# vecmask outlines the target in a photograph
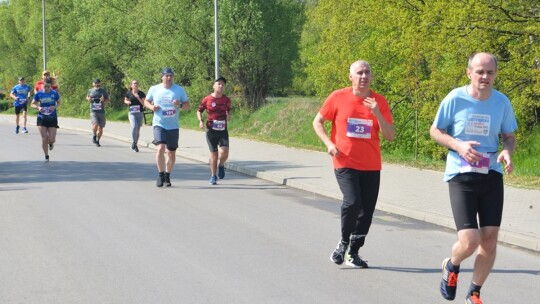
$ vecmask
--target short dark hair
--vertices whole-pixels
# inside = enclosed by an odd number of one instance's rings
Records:
[[[223,76],[219,76],[214,82],[214,83],[220,81],[220,80],[224,82],[225,84],[227,81]]]

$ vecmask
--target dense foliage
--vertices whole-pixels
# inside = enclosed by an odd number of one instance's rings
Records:
[[[499,71],[496,88],[509,96],[514,106],[520,128],[518,134],[521,141],[538,121],[540,102],[540,2],[536,0],[511,0],[503,1],[481,0],[436,0],[432,1],[414,0],[364,0],[320,0],[308,12],[308,22],[303,33],[302,57],[309,79],[313,81],[317,95],[323,97],[336,88],[348,85],[348,67],[354,61],[361,58],[369,61],[376,76],[374,89],[386,96],[390,101],[398,130],[398,139],[391,144],[385,143],[388,148],[441,158],[445,154],[443,149],[435,144],[429,137],[428,130],[440,102],[451,89],[469,83],[465,73],[468,55],[476,51],[486,51],[494,53],[499,58]]]
[[[538,122],[540,103],[540,0],[310,0],[220,0],[219,4],[220,40],[220,71],[229,81],[229,95],[234,96],[235,105],[249,112],[261,106],[267,97],[297,93],[316,96],[322,100],[333,90],[348,85],[348,67],[356,59],[365,59],[371,63],[375,74],[374,89],[387,97],[391,104],[398,132],[397,141],[384,144],[386,149],[441,159],[446,152],[429,138],[428,130],[440,101],[453,88],[467,84],[465,69],[468,55],[475,51],[492,51],[499,59],[499,72],[496,88],[510,97],[514,106],[520,128],[518,134],[519,142],[525,142]],[[99,77],[111,94],[114,107],[122,107],[122,95],[130,79],[138,79],[143,89],[159,81],[159,70],[164,66],[172,66],[176,72],[176,81],[186,86],[190,99],[196,101],[209,92],[214,74],[214,0],[46,0],[48,69],[57,76],[65,106],[64,115],[86,113],[87,108],[81,105],[93,78]],[[0,87],[9,88],[15,84],[17,76],[26,76],[32,84],[39,76],[42,69],[42,13],[40,0],[0,0]]]
[[[84,98],[93,78],[99,77],[112,96],[113,106],[122,106],[122,98],[126,85],[133,79],[139,79],[142,89],[159,82],[159,72],[163,66],[172,66],[176,73],[176,80],[186,86],[192,100],[198,100],[210,91],[215,74],[214,51],[214,0],[185,0],[181,1],[159,0],[46,0],[47,42],[47,68],[57,76],[65,105],[75,113],[87,110],[78,105]],[[298,46],[303,20],[303,3],[295,0],[220,0],[219,6],[221,74],[227,78],[241,98],[244,106],[253,109],[257,108],[272,90],[281,91],[292,83],[292,62],[298,58]],[[41,0],[12,0],[7,4],[0,4],[0,86],[8,88],[14,84],[18,75],[26,75],[31,82],[37,80],[42,70],[42,11]]]

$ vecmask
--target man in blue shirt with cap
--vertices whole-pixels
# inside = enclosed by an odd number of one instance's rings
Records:
[[[154,113],[152,125],[154,137],[153,143],[157,146],[156,155],[156,162],[159,175],[156,184],[157,187],[171,187],[170,175],[176,160],[176,151],[178,147],[179,131],[179,110],[187,111],[190,107],[187,95],[183,87],[173,83],[174,72],[172,68],[167,67],[162,70],[161,75],[162,83],[152,86],[149,90],[145,100],[145,107],[152,110]],[[164,153],[167,152],[167,161]]]

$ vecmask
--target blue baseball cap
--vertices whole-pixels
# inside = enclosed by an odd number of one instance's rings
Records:
[[[171,74],[174,75],[174,72],[172,68],[170,67],[166,67],[162,69],[161,74],[163,76],[167,74]]]

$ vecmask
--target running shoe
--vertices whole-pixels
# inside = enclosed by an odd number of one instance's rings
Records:
[[[165,173],[164,178],[164,183],[166,187],[171,187],[172,185],[170,179],[170,173]]]
[[[16,126],[15,133],[18,134],[19,132],[20,127],[18,126]]]
[[[97,143],[97,137],[94,133],[92,140],[92,143],[95,144]]]
[[[217,183],[217,176],[212,176],[210,180],[209,184],[214,185],[218,184]]]
[[[345,254],[348,246],[348,244],[346,244],[340,241],[337,246],[335,250],[332,253],[330,257],[330,260],[336,264],[339,265],[341,265],[344,261]]]
[[[139,150],[136,144],[134,142],[131,147],[134,152],[139,152]]]
[[[455,300],[458,278],[458,272],[453,272],[449,271],[447,265],[451,258],[446,258],[442,264],[442,276],[440,288],[441,295],[448,300]]]
[[[54,148],[54,143],[49,143],[49,149],[51,152]]]
[[[97,147],[101,147],[100,142],[99,144],[99,140],[96,140],[96,143],[95,143]]]
[[[49,162],[49,155],[45,155],[45,162]]]
[[[368,268],[368,264],[357,254],[350,254],[350,252],[347,256],[346,263],[346,265],[356,268]]]
[[[22,133],[28,133],[28,131],[26,127],[23,127],[22,129]]]
[[[165,180],[165,179],[164,175],[159,175],[157,180],[156,185],[158,187],[163,187]]]
[[[476,291],[471,294],[473,295],[468,295],[466,298],[465,303],[468,304],[483,304],[482,300],[480,298],[480,293]]]
[[[223,166],[219,166],[218,169],[218,175],[219,179],[223,179],[225,176],[225,167]]]

